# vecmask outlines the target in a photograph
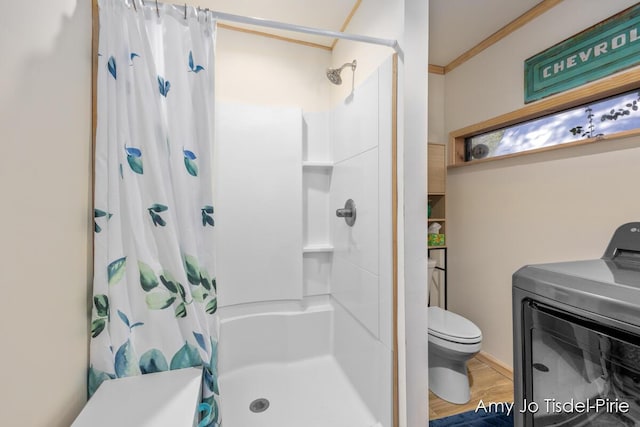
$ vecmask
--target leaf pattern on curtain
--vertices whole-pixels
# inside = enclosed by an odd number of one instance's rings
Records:
[[[189,53],[189,66],[190,70],[196,73],[200,72],[200,71],[204,70],[204,67],[201,65],[195,65],[193,57],[193,53],[191,50]]]
[[[166,226],[166,221],[161,217],[160,213],[167,211],[168,207],[161,204],[155,203],[147,209],[151,217],[152,221],[155,226]]]
[[[183,149],[184,161],[185,167],[188,173],[192,176],[197,177],[198,173],[198,168],[195,162],[197,158],[193,152],[189,150]]]
[[[125,146],[125,151],[127,155],[127,161],[132,171],[138,174],[143,174],[143,162],[141,158],[142,156],[142,151],[138,148]]]
[[[93,297],[91,327],[91,361],[88,371],[88,394],[93,395],[102,382],[113,379],[198,366],[203,367],[203,396],[199,408],[201,426],[218,427],[220,423],[217,353],[218,344],[217,289],[215,273],[212,158],[213,148],[213,77],[206,70],[213,70],[215,22],[199,19],[193,13],[185,20],[183,14],[172,13],[173,5],[160,4],[160,20],[155,15],[155,5],[130,9],[123,0],[99,0],[100,21],[96,147],[94,231],[95,240]]]
[[[102,228],[98,223],[97,219],[100,218],[106,217],[106,221],[108,221],[114,215],[112,214],[99,209],[94,209],[94,230],[97,234],[98,233],[102,231]]]
[[[133,62],[134,58],[139,57],[141,56],[134,52],[133,51],[130,55],[130,66],[133,66]]]
[[[115,58],[112,56],[110,56],[108,62],[108,69],[109,73],[113,76],[114,79],[117,79],[116,66]]]
[[[201,210],[202,220],[202,225],[206,227],[206,225],[214,226],[214,221],[213,217],[214,211],[214,207],[210,205],[206,205],[208,206],[204,206]]]
[[[158,75],[157,80],[158,80],[159,90],[160,94],[166,98],[168,93],[171,86],[170,82],[162,77]]]

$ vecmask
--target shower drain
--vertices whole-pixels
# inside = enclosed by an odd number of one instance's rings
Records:
[[[269,407],[270,404],[268,399],[264,398],[258,398],[251,402],[249,406],[250,411],[254,412],[255,413],[260,413],[266,411]]]

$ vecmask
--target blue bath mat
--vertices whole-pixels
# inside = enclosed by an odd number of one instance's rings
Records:
[[[443,418],[435,420],[429,422],[429,427],[513,427],[513,415],[500,412],[488,412],[483,410],[475,411],[470,411]]]

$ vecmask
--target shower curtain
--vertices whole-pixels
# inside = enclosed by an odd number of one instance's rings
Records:
[[[210,18],[194,9],[162,4],[127,3],[123,0],[99,0],[98,96],[95,158],[94,243],[94,275],[88,391],[91,396],[104,380],[203,365],[203,398],[200,408],[200,426],[218,426],[217,345],[218,317],[215,272],[212,155],[214,88],[213,84],[215,24]]]

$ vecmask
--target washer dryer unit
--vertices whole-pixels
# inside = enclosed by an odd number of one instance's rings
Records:
[[[524,266],[513,275],[514,375],[514,426],[640,426],[640,221],[618,227],[602,259]]]

